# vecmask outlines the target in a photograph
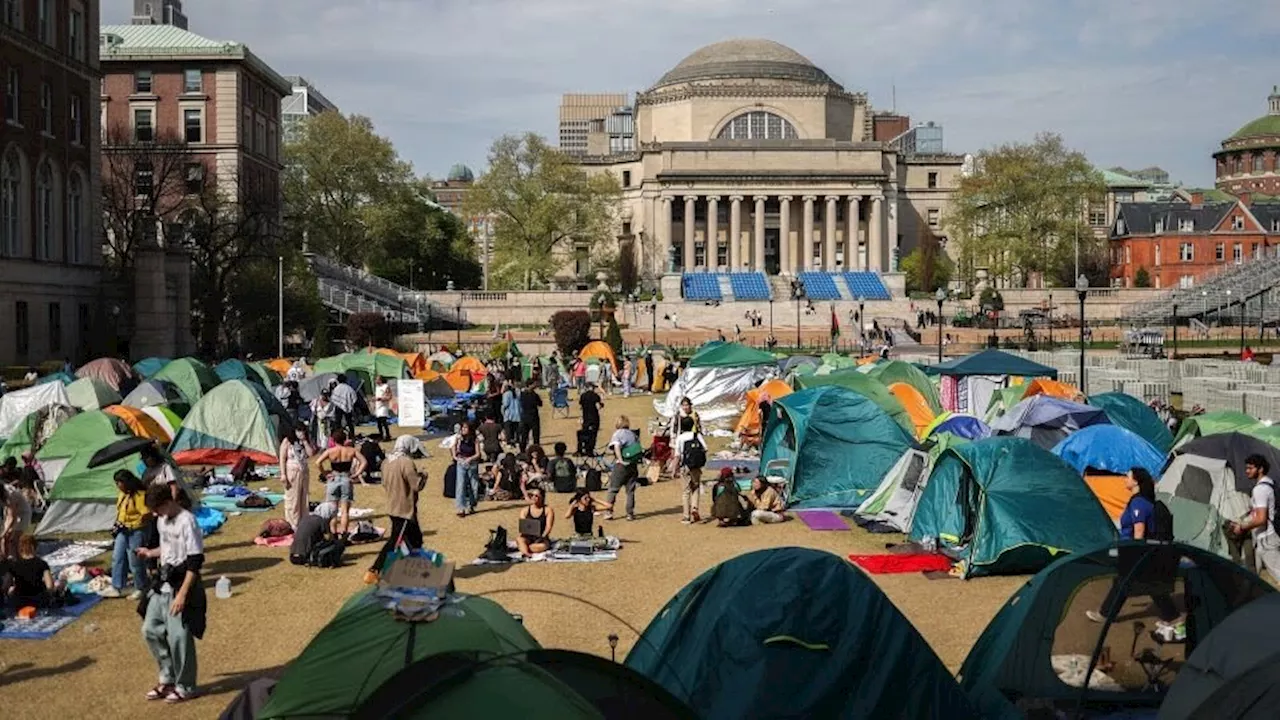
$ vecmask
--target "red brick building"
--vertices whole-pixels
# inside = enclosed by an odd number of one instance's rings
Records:
[[[1268,113],[1248,123],[1231,136],[1222,142],[1220,150],[1214,154],[1216,165],[1216,186],[1221,190],[1235,194],[1249,192],[1257,194],[1280,195],[1280,117],[1280,88],[1274,87],[1268,99]]]
[[[1139,272],[1145,270],[1150,286],[1156,288],[1193,287],[1204,278],[1221,270],[1275,252],[1280,244],[1280,203],[1252,203],[1250,195],[1213,202],[1205,202],[1203,194],[1195,193],[1188,198],[1176,197],[1174,201],[1120,204],[1110,237],[1112,284],[1119,287],[1138,287]]]

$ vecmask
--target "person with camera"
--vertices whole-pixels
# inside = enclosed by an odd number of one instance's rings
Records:
[[[158,560],[159,566],[151,586],[137,609],[143,619],[142,632],[144,640],[159,668],[158,684],[145,694],[147,700],[180,703],[195,697],[197,668],[196,639],[202,638],[206,627],[206,600],[200,574],[204,558],[201,532],[193,514],[174,499],[171,489],[163,484],[146,488],[145,504],[157,518],[159,546],[153,549],[141,548],[135,552],[140,557]]]
[[[129,573],[133,576],[133,589],[128,598],[139,601],[147,586],[147,574],[144,560],[137,552],[143,545],[145,527],[150,515],[145,499],[146,487],[141,479],[128,470],[122,469],[116,472],[113,478],[117,489],[116,516],[112,529],[113,545],[111,572],[112,587],[101,594],[105,597],[120,597],[125,589]]]

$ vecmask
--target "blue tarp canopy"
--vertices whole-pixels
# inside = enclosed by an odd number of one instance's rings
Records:
[[[947,361],[943,363],[929,366],[926,371],[930,374],[936,374],[956,376],[986,375],[1005,375],[1025,377],[1047,377],[1053,379],[1058,378],[1058,372],[1055,368],[1047,366],[995,349],[987,349],[972,355]]]
[[[1136,433],[1116,425],[1102,424],[1084,428],[1066,437],[1053,448],[1052,452],[1083,475],[1087,468],[1119,475],[1125,474],[1133,468],[1143,468],[1157,479],[1162,472],[1166,459],[1162,453]]]

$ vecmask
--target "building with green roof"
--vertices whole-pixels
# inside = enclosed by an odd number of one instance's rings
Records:
[[[1216,165],[1216,187],[1236,195],[1243,193],[1273,195],[1280,195],[1280,168],[1276,157],[1280,154],[1280,86],[1274,86],[1268,98],[1267,114],[1248,122],[1221,143],[1221,149],[1214,154]]]

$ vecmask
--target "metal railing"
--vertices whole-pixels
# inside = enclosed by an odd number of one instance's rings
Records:
[[[433,328],[454,327],[467,324],[465,313],[432,301],[422,293],[353,267],[345,265],[319,255],[311,254],[308,259],[321,284],[330,288],[327,295],[322,289],[322,299],[338,312],[379,312],[412,319],[404,321],[427,325]],[[352,307],[362,307],[368,309],[348,310]]]
[[[1270,322],[1280,319],[1280,295],[1273,291],[1280,286],[1280,255],[1265,254],[1260,257],[1229,267],[1206,278],[1194,287],[1171,290],[1158,299],[1136,304],[1126,309],[1124,319],[1137,324],[1166,323],[1173,317],[1176,305],[1177,316],[1238,322],[1240,318],[1242,302],[1245,323]]]

